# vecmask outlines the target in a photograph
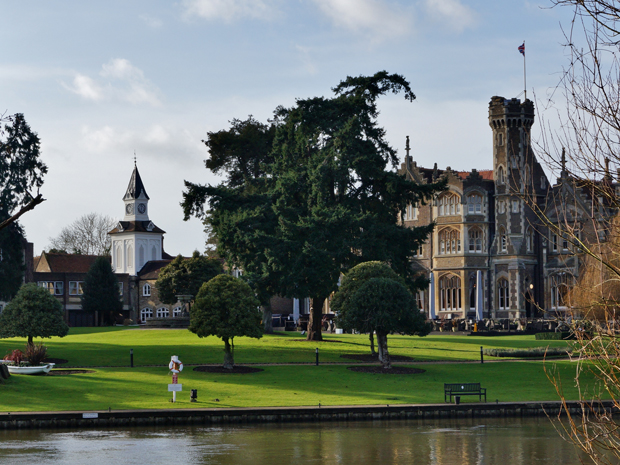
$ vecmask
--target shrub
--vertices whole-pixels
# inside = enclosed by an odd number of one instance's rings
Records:
[[[483,354],[488,356],[501,357],[529,358],[533,357],[535,358],[539,357],[560,356],[568,356],[569,350],[565,348],[538,347],[536,348],[506,349],[483,349]]]
[[[30,345],[26,347],[25,357],[28,362],[33,366],[37,366],[41,364],[45,360],[47,356],[47,347],[42,343]]]
[[[574,339],[574,336],[571,332],[565,331],[561,332],[553,332],[535,333],[535,340],[563,340]]]
[[[14,365],[20,365],[23,360],[24,360],[25,356],[25,355],[21,350],[17,349],[15,349],[9,354],[4,357],[4,360],[11,361],[12,361]]]

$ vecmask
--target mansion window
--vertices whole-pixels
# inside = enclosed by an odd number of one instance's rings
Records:
[[[415,296],[416,300],[416,303],[417,307],[420,311],[424,311],[424,291],[420,290],[418,291],[417,291]]]
[[[83,293],[83,282],[77,281],[70,281],[69,284],[69,295],[75,296],[78,295],[82,295]]]
[[[519,204],[517,199],[513,199],[512,202],[512,213],[518,213],[519,211]]]
[[[180,306],[178,306],[173,308],[172,315],[174,317],[180,317],[182,313],[182,307]]]
[[[455,254],[461,252],[461,247],[460,234],[458,230],[452,229],[443,229],[439,234],[439,242],[440,254]]]
[[[468,248],[469,252],[480,253],[483,251],[483,234],[480,228],[475,227],[469,229],[468,234]]]
[[[452,275],[442,276],[439,280],[440,300],[440,307],[442,311],[453,311],[461,309],[461,280],[459,277]]]
[[[147,307],[148,308],[143,308],[140,312],[140,318],[142,322],[144,322],[149,319],[153,318],[153,310]]]
[[[558,248],[558,238],[557,234],[551,234],[551,247],[552,251],[557,252]]]
[[[469,299],[470,311],[474,311],[476,308],[476,302],[477,288],[478,284],[476,278],[476,274],[472,273],[471,273],[469,277]]]
[[[467,197],[468,209],[468,214],[482,214],[482,196],[478,194],[472,194]]]
[[[39,281],[37,286],[45,288],[53,295],[64,295],[64,282],[60,281]]]
[[[533,228],[528,228],[526,232],[526,243],[527,251],[529,252],[533,252],[534,250],[534,233],[532,229]]]
[[[169,309],[164,307],[160,308],[158,308],[156,314],[157,318],[168,318],[169,316]]]
[[[143,296],[151,296],[151,288],[150,284],[146,283],[143,287]]]
[[[568,251],[569,249],[569,242],[567,238],[563,237],[562,238],[562,250],[564,251]]]
[[[504,229],[502,227],[499,232],[499,248],[501,252],[506,252],[507,250],[507,240],[508,242],[507,236]]]
[[[500,310],[505,310],[509,309],[509,284],[507,279],[502,278],[498,280],[497,288],[498,300],[498,306]]]
[[[421,258],[423,257],[423,247],[421,244],[414,252],[414,257]]]
[[[505,182],[504,168],[501,166],[500,166],[497,171],[497,180],[498,184],[504,184]]]
[[[438,216],[448,216],[453,215],[460,214],[460,197],[457,195],[448,193],[439,198],[438,205]]]
[[[568,305],[568,298],[572,282],[572,278],[567,272],[561,272],[551,276],[551,288],[550,290],[551,308],[556,310],[559,309],[565,309]]]
[[[403,214],[404,220],[416,220],[418,216],[418,209],[417,207],[412,205],[413,204],[408,204]]]
[[[502,200],[498,202],[498,211],[500,214],[504,214],[505,212],[505,201]]]

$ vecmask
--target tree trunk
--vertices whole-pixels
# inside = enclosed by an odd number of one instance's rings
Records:
[[[226,369],[232,370],[234,366],[234,356],[232,350],[231,345],[228,338],[221,338],[224,342],[225,346],[224,352],[225,352],[224,356],[224,360],[223,367]]]
[[[307,341],[322,341],[322,314],[323,304],[326,298],[322,297],[316,298],[311,298],[311,306],[309,314],[309,320],[307,330]]]
[[[29,334],[27,342],[27,347],[33,347],[34,345],[33,340],[33,336],[30,336]]]
[[[263,315],[263,319],[264,331],[265,334],[273,334],[272,315],[272,310],[270,302],[267,302],[267,304],[261,307]]]
[[[377,355],[374,344],[374,331],[371,331],[369,334],[370,347],[371,351],[371,355]]]
[[[391,369],[391,363],[389,354],[388,350],[387,339],[387,333],[377,331],[377,339],[379,354],[379,359],[382,364],[383,369]]]

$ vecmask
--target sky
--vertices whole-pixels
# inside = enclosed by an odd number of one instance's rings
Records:
[[[526,41],[527,94],[541,112],[546,107],[567,61],[562,30],[572,19],[567,8],[552,8],[549,0],[195,0],[74,1],[16,2],[0,0],[0,113],[22,113],[41,140],[42,158],[49,168],[41,191],[46,201],[20,220],[37,256],[62,229],[81,216],[94,211],[120,220],[123,215],[123,197],[133,169],[134,155],[149,197],[149,218],[165,232],[165,250],[172,255],[204,251],[205,236],[200,220],[183,221],[181,206],[184,180],[209,185],[220,181],[203,166],[209,152],[201,141],[211,132],[229,128],[231,119],[251,116],[266,123],[277,106],[291,107],[297,98],[333,95],[331,89],[348,76],[371,75],[383,69],[406,77],[418,99],[408,103],[401,94],[380,99],[378,124],[386,129],[388,142],[404,157],[405,136],[410,135],[413,159],[421,166],[464,170],[492,168],[491,130],[488,125],[488,104],[492,96],[522,97],[524,59],[516,48]],[[535,124],[532,138],[540,137],[540,124]]]

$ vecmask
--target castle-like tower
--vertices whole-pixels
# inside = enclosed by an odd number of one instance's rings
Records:
[[[126,273],[133,276],[137,275],[146,262],[154,260],[161,260],[163,251],[163,237],[164,231],[153,224],[148,215],[148,206],[149,198],[145,189],[136,165],[135,166],[127,190],[123,198],[124,206],[124,219],[120,221],[115,229],[109,232],[112,240],[111,248],[112,258],[112,268],[115,273]]]
[[[491,316],[504,317],[520,317],[531,316],[533,309],[538,303],[541,289],[540,270],[540,228],[537,216],[530,206],[534,203],[538,203],[539,197],[545,195],[548,185],[546,177],[531,148],[531,129],[534,122],[534,104],[529,100],[521,102],[517,99],[508,100],[501,97],[492,97],[489,107],[489,123],[492,129],[493,145],[493,161],[495,192],[495,239],[491,245],[490,279],[496,290],[491,297]]]

